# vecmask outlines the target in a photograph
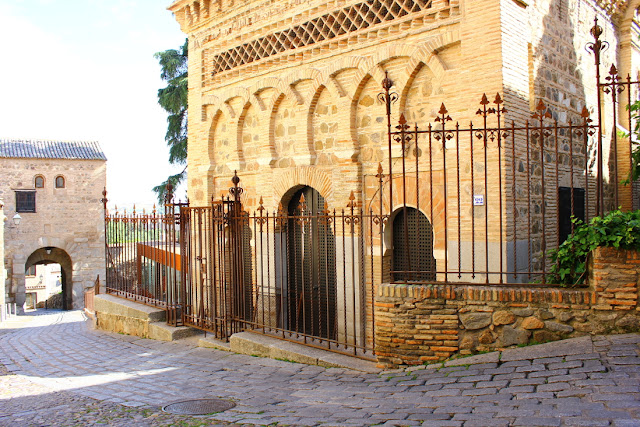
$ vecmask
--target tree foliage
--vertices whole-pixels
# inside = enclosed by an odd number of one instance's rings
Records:
[[[174,188],[186,177],[187,145],[188,67],[188,38],[180,49],[172,49],[155,53],[154,58],[158,59],[161,69],[161,78],[167,82],[167,86],[158,90],[158,103],[168,114],[167,121],[168,125],[165,140],[169,148],[169,163],[177,165],[184,165],[182,172],[170,176],[161,184],[153,188],[160,203],[163,203],[167,190],[167,185],[171,184]]]
[[[632,158],[631,165],[631,169],[627,178],[622,183],[627,185],[639,179],[640,179],[640,144],[636,144],[634,149],[631,154]],[[636,101],[627,107],[632,112],[632,118],[635,119],[635,127],[631,130],[631,134],[624,135],[630,137],[632,141],[640,141],[640,101]]]

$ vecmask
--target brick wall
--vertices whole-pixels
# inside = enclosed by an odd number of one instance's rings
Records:
[[[507,287],[432,285],[419,286],[388,284],[379,286],[375,301],[376,327],[375,331],[376,349],[379,364],[386,367],[422,364],[445,359],[457,353],[464,354],[493,350],[520,344],[539,343],[589,334],[636,331],[640,329],[640,308],[637,303],[640,280],[640,252],[616,250],[612,248],[598,248],[593,254],[589,267],[589,288],[575,289],[544,288],[537,286]]]

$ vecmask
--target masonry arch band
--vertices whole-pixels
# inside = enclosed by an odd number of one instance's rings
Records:
[[[457,122],[443,103],[432,124],[411,124],[397,111],[395,85],[388,77],[383,80],[380,98],[386,109],[387,137],[379,148],[385,159],[353,183],[351,194],[313,185],[314,165],[298,166],[308,180],[297,182],[283,195],[256,194],[234,173],[229,195],[200,208],[168,201],[162,220],[107,216],[110,221],[127,221],[127,227],[164,227],[167,241],[179,241],[180,263],[173,250],[159,257],[157,246],[137,256],[178,271],[179,280],[172,279],[175,286],[134,285],[152,290],[169,289],[154,296],[166,304],[170,320],[210,331],[223,340],[238,331],[248,330],[365,357],[373,357],[376,321],[375,298],[380,283],[464,284],[473,283],[503,287],[527,282],[550,286],[550,250],[558,247],[573,226],[565,221],[567,215],[581,216],[587,221],[619,206],[629,210],[639,199],[630,186],[617,185],[629,170],[633,140],[620,140],[616,132],[603,133],[602,121],[614,120],[608,129],[616,129],[622,96],[629,105],[640,82],[620,79],[613,67],[607,79],[597,82],[597,115],[584,108],[578,117],[559,123],[541,101],[528,118],[522,111],[509,115],[502,95],[478,97],[476,122]],[[636,120],[627,111],[626,124],[635,129]],[[598,30],[592,48],[598,50]],[[124,275],[118,287],[128,286]],[[425,292],[438,292],[437,288],[425,287]],[[604,102],[610,98],[615,109]],[[377,339],[392,339],[380,334]]]

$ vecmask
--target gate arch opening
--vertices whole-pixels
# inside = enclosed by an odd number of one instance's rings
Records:
[[[322,338],[335,339],[337,332],[337,305],[336,250],[335,233],[329,217],[325,212],[326,204],[324,197],[314,188],[307,186],[301,186],[290,190],[285,196],[287,221],[282,230],[286,235],[285,239],[280,239],[285,247],[280,252],[285,258],[281,264],[280,273],[284,280],[280,280],[278,316],[280,327],[288,330]]]
[[[25,266],[25,271],[34,265],[47,264],[59,264],[61,268],[62,300],[62,310],[73,310],[73,297],[72,262],[71,257],[62,249],[55,247],[43,247],[33,252],[27,259]]]

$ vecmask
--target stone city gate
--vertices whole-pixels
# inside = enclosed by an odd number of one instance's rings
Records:
[[[618,125],[621,103],[632,104],[637,81],[620,79],[614,66],[604,79],[600,78],[599,53],[603,45],[596,23],[590,48],[596,55],[599,107],[595,116],[584,108],[580,117],[560,124],[541,101],[527,121],[504,120],[508,112],[501,95],[480,97],[477,112],[480,125],[456,123],[443,103],[432,125],[409,124],[402,113],[396,125],[392,125],[392,107],[398,98],[391,80],[385,77],[379,99],[387,113],[387,141],[380,149],[387,159],[377,165],[376,175],[365,175],[342,207],[330,207],[318,189],[302,185],[292,187],[276,207],[265,207],[261,197],[255,212],[245,212],[240,178],[234,173],[229,195],[200,208],[174,202],[169,194],[163,211],[107,214],[107,292],[167,309],[169,324],[190,326],[214,333],[217,338],[226,339],[235,332],[247,330],[362,357],[374,358],[376,346],[376,301],[381,283],[471,286],[486,285],[502,288],[553,286],[557,277],[550,273],[552,249],[558,248],[575,227],[572,216],[586,222],[620,206],[627,210],[637,205],[637,192],[619,182],[629,173],[634,142],[613,132],[605,141],[602,123],[609,120]],[[638,121],[629,110],[624,118],[632,130]]]

